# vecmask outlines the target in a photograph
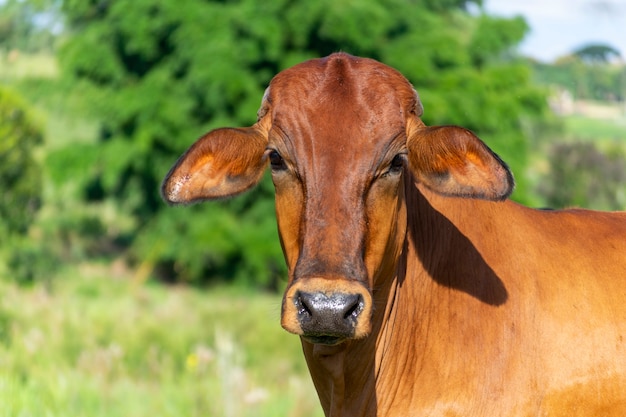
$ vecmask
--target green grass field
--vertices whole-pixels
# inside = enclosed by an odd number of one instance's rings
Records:
[[[304,362],[298,338],[285,332],[279,325],[280,298],[274,295],[244,294],[227,289],[203,290],[155,285],[135,285],[129,277],[114,278],[110,267],[67,267],[63,275],[47,289],[42,286],[26,288],[7,283],[6,277],[0,281],[0,416],[105,416],[109,417],[172,416],[288,416],[299,417],[323,415]]]

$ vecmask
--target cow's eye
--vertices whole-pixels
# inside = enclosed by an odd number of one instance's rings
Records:
[[[378,178],[396,177],[402,173],[404,167],[406,156],[402,153],[394,156],[392,160],[383,168],[382,172],[379,173]]]
[[[283,170],[287,168],[284,161],[281,155],[275,150],[271,150],[269,153],[269,159],[271,167],[271,169],[275,171],[279,170]]]
[[[382,177],[386,177],[390,175],[396,175],[401,173],[402,172],[402,168],[404,168],[404,158],[405,160],[404,154],[400,154],[395,155],[389,164],[389,168],[385,172]]]
[[[401,172],[404,166],[405,157],[404,154],[398,154],[396,155],[395,155],[390,164],[388,174],[396,174]]]

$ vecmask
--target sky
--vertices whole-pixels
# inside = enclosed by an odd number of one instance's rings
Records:
[[[579,47],[593,43],[607,44],[620,52],[622,59],[626,61],[626,0],[483,0],[485,9],[491,14],[508,17],[518,15],[523,15],[530,27],[530,32],[520,46],[520,50],[523,55],[530,56],[545,62],[552,62],[557,58],[568,54]]]

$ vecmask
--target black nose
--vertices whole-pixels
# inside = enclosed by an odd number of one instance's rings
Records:
[[[353,336],[355,331],[359,315],[364,310],[364,301],[360,294],[308,292],[298,292],[294,300],[297,310],[297,314],[304,337],[315,343],[333,344],[339,341]]]

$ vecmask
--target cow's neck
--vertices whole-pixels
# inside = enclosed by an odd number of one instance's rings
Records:
[[[499,221],[494,214],[494,203],[465,199],[444,198],[414,186],[407,187],[408,225],[406,248],[396,276],[390,286],[387,310],[377,344],[377,372],[386,378],[377,380],[377,391],[387,394],[376,398],[378,415],[395,414],[402,415],[403,410],[395,410],[396,402],[426,409],[432,404],[445,404],[456,393],[468,393],[467,387],[479,381],[485,385],[495,383],[477,378],[487,357],[494,363],[506,363],[510,350],[495,329],[507,310],[504,306],[511,299],[505,285],[480,253],[484,244],[481,234]],[[481,326],[491,336],[499,350],[483,357],[482,352],[490,350],[491,341],[481,331]],[[475,317],[490,317],[490,323],[478,322]],[[472,355],[472,360],[467,362],[467,355]]]
[[[454,362],[460,358],[466,342],[456,336],[467,333],[455,316],[473,317],[480,309],[495,309],[507,301],[507,290],[482,259],[474,244],[448,218],[449,212],[443,213],[434,208],[430,200],[439,198],[424,190],[420,192],[414,185],[406,187],[409,229],[402,253],[394,272],[378,279],[375,284],[374,300],[375,304],[372,334],[365,339],[346,343],[336,347],[313,346],[303,341],[304,352],[326,416],[372,416],[394,411],[394,401],[403,398],[429,397],[435,401],[443,386],[467,385],[467,380],[457,380],[453,368],[466,365]],[[484,219],[490,216],[490,208],[480,203],[465,207],[466,203],[457,199],[451,209],[452,217],[466,216],[462,211],[467,210]],[[476,279],[468,279],[467,265],[472,265],[471,275]],[[435,363],[431,358],[445,358],[445,363]],[[459,314],[458,308],[469,309],[463,314]],[[376,391],[385,392],[385,396],[377,396]]]
[[[408,229],[402,255],[398,262],[395,273],[376,288],[382,289],[377,298],[379,305],[378,311],[385,312],[375,317],[376,338],[375,357],[375,374],[380,375],[376,382],[376,391],[385,392],[384,396],[375,396],[376,412],[368,415],[384,415],[393,411],[395,399],[406,404],[405,399],[416,396],[416,392],[434,384],[439,377],[437,365],[429,358],[433,356],[431,341],[440,336],[431,321],[433,310],[445,304],[450,283],[438,281],[449,277],[436,277],[436,269],[447,263],[459,261],[451,251],[459,237],[458,230],[441,214],[435,210],[417,187],[411,183],[405,188],[406,202],[408,206]]]

